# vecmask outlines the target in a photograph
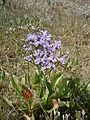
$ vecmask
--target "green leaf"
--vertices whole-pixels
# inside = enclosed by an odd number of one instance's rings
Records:
[[[51,113],[54,109],[54,104],[52,99],[48,99],[46,100],[42,100],[41,103],[45,111],[48,111],[46,112]]]
[[[54,87],[56,81],[61,75],[61,73],[57,73],[53,74],[53,75],[51,79],[51,83]]]
[[[52,99],[48,99],[47,101],[46,110],[49,114],[50,113],[54,110],[54,104]]]
[[[26,85],[25,81],[26,83],[25,78],[26,77],[22,77],[21,79],[21,83],[22,85]]]
[[[8,100],[5,96],[4,99],[9,106],[13,108],[14,108],[13,103],[12,105],[12,101]]]
[[[69,100],[68,102],[67,100],[66,105],[69,109],[70,104]]]
[[[56,94],[58,97],[65,98],[65,99],[70,97],[72,95],[69,87],[68,86],[69,82],[68,78],[63,76],[60,81],[59,79],[58,82],[56,89],[55,87],[56,91]]]
[[[57,79],[56,80],[54,87],[55,89],[56,87],[62,79],[63,75],[62,75]]]
[[[47,100],[49,93],[49,91],[46,85],[46,93],[42,98],[42,100]]]
[[[39,71],[36,71],[34,77],[33,82],[32,80],[33,84],[41,83],[40,82],[40,76],[38,72]]]
[[[62,82],[60,83],[61,85],[61,89],[60,92],[61,90],[61,95],[63,98],[67,98],[70,97],[70,91],[68,86],[68,82],[67,78],[62,79]]]
[[[46,81],[46,85],[49,91],[49,96],[51,96],[54,92],[54,91],[51,84],[49,83],[51,82]]]
[[[11,82],[11,84],[13,88],[16,92],[18,94],[22,93],[21,92],[21,88],[19,84],[18,78],[14,75],[12,75]]]

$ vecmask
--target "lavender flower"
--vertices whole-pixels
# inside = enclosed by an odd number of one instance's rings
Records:
[[[64,66],[66,62],[66,56],[65,55],[60,58],[59,59],[61,63],[62,66]]]
[[[41,34],[42,32],[43,36],[47,36],[48,35],[48,31],[46,30],[43,31],[42,29]]]
[[[61,49],[61,43],[60,41],[56,41],[52,40],[52,38],[51,33],[50,35],[46,29],[45,31],[41,31],[41,33],[28,34],[26,38],[27,45],[24,45],[24,48],[30,55],[23,58],[27,61],[31,61],[33,59],[34,64],[36,65],[40,65],[42,70],[50,69],[54,69],[56,65],[56,63],[60,61],[62,65],[65,65],[65,56],[57,56],[56,53],[57,49],[59,52]]]
[[[41,60],[41,58],[36,58],[34,61],[34,62],[36,65],[40,64]]]
[[[27,39],[25,40],[30,41],[37,40],[38,38],[39,37],[35,34],[28,34],[27,37]]]
[[[24,60],[27,61],[31,61],[31,59],[32,55],[27,55],[29,56],[24,57]]]
[[[53,55],[52,55],[48,57],[48,60],[52,61],[54,63],[58,62],[57,61],[56,57]]]
[[[39,50],[35,50],[34,55],[33,53],[34,59],[37,58],[42,58],[43,54],[43,50],[42,52],[41,49],[37,49]]]
[[[30,51],[32,49],[31,46],[27,46],[25,45],[23,46],[25,50],[26,51]]]

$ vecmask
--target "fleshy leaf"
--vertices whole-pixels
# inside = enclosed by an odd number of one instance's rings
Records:
[[[32,80],[33,84],[41,83],[40,82],[40,77],[38,71],[36,71],[34,77],[33,82]]]
[[[54,88],[56,88],[57,84],[62,80],[63,75],[62,75],[56,80]]]
[[[18,94],[22,93],[21,92],[21,88],[19,84],[18,78],[17,77],[13,75],[11,79],[11,85],[12,87],[16,92]]]

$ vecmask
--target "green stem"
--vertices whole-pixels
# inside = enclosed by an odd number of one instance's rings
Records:
[[[29,69],[30,65],[29,67],[29,61],[28,64],[28,77],[27,75],[28,79],[27,77],[28,81],[29,87],[31,90],[31,86],[29,73],[30,72]]]

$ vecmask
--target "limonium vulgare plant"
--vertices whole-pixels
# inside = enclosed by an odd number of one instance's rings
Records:
[[[61,41],[59,40],[53,40],[52,36],[51,35],[47,30],[42,30],[42,31],[34,33],[31,34],[31,33],[26,36],[26,45],[25,43],[24,48],[26,52],[26,57],[25,55],[24,60],[33,64],[37,67],[36,68],[34,80],[33,80],[30,82],[30,79],[28,82],[31,87],[30,83],[33,83],[31,88],[32,88],[35,93],[34,92],[34,96],[36,96],[36,98],[39,98],[41,103],[39,103],[41,108],[44,112],[47,117],[47,115],[45,111],[53,110],[57,107],[58,109],[58,103],[56,99],[52,99],[50,98],[51,96],[54,92],[54,90],[50,82],[49,77],[50,77],[47,73],[51,74],[50,73],[51,71],[56,70],[58,64],[64,67],[65,63],[66,63],[66,59],[67,55],[62,55],[61,52]],[[49,72],[47,72],[48,70]],[[49,119],[48,117],[47,119]]]
[[[24,46],[23,45],[26,54],[24,56],[24,61],[29,64],[28,65],[28,72],[26,71],[25,75],[29,74],[27,75],[29,76],[24,78],[22,75],[22,80],[21,78],[20,82],[16,76],[12,76],[11,82],[12,86],[15,90],[17,95],[18,95],[18,98],[16,102],[16,106],[18,106],[19,110],[23,112],[24,113],[24,117],[28,119],[28,117],[32,120],[53,120],[64,119],[66,113],[66,117],[72,115],[70,119],[72,118],[77,118],[77,114],[76,117],[75,116],[75,111],[78,110],[87,110],[86,104],[88,104],[88,98],[84,96],[87,92],[87,89],[85,85],[80,84],[80,80],[70,75],[66,75],[57,70],[58,66],[65,68],[64,70],[68,69],[66,68],[71,68],[71,63],[69,63],[67,59],[68,55],[66,54],[62,54],[62,48],[61,41],[59,40],[54,40],[47,30],[43,30],[43,31],[27,34],[26,38]],[[35,66],[34,71],[34,76],[30,78],[30,65],[32,64]],[[14,107],[11,103],[10,101],[10,106]]]

